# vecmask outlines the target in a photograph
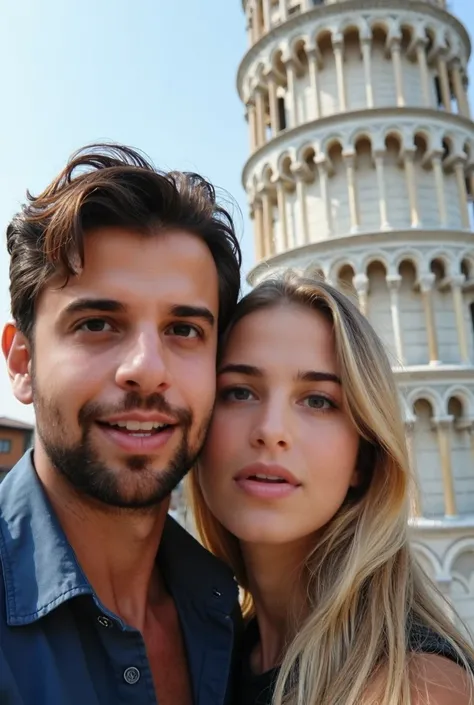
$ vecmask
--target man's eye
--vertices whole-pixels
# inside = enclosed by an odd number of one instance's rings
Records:
[[[189,324],[182,323],[174,324],[168,328],[168,334],[189,339],[197,338],[202,337],[200,331],[196,327]]]
[[[103,319],[99,318],[93,318],[83,322],[78,326],[78,330],[97,333],[100,332],[108,332],[112,330],[112,326],[108,322]]]

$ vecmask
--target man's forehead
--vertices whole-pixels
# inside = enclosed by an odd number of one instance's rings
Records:
[[[86,235],[84,251],[84,267],[78,267],[77,274],[70,277],[65,286],[59,277],[55,277],[46,285],[47,297],[61,307],[67,307],[74,298],[105,298],[119,301],[126,307],[155,303],[166,305],[176,305],[189,304],[206,306],[216,312],[218,304],[218,280],[216,266],[206,243],[196,236],[178,231],[145,236],[118,229],[108,228]]]

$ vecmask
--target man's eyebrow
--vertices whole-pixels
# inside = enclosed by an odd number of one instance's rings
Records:
[[[312,382],[317,382],[326,381],[333,382],[337,384],[342,385],[341,380],[338,376],[333,373],[324,372],[320,371],[308,370],[309,371],[299,372],[297,376],[297,381]]]
[[[186,305],[175,305],[171,307],[171,315],[181,318],[197,318],[206,320],[213,327],[215,323],[215,318],[211,311],[206,307]]]
[[[76,299],[66,306],[61,315],[68,315],[90,311],[109,312],[122,313],[126,310],[124,305],[118,301],[111,299],[86,298]]]
[[[230,363],[225,365],[218,369],[218,374],[235,373],[255,377],[263,377],[263,373],[261,369],[257,367],[251,365],[243,364],[234,364]]]

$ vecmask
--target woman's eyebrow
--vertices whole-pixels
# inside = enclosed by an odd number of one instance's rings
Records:
[[[335,383],[341,385],[341,380],[338,376],[333,373],[326,372],[320,371],[309,370],[307,371],[302,371],[298,372],[297,379],[298,381],[313,382],[327,381]]]
[[[261,369],[251,365],[230,363],[219,368],[217,374],[231,373],[235,373],[253,377],[263,377],[263,373]]]

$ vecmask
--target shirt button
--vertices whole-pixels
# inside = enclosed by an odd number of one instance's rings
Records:
[[[127,683],[131,685],[136,684],[139,680],[141,675],[139,669],[135,667],[129,667],[125,669],[125,670],[123,675],[124,679]]]
[[[112,627],[112,620],[111,620],[103,615],[100,615],[97,619],[98,623],[103,627],[109,628]]]

